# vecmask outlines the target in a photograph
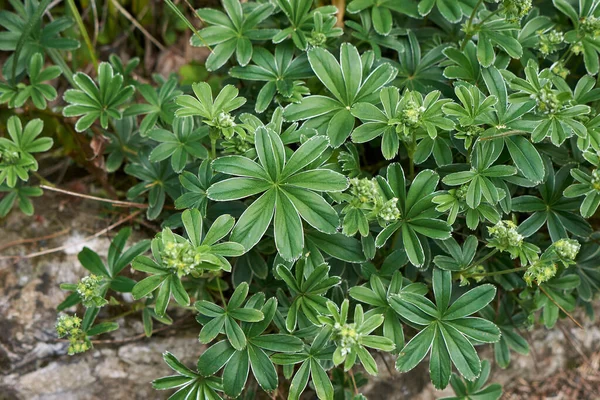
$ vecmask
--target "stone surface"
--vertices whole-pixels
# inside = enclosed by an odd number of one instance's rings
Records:
[[[86,274],[76,257],[82,247],[81,239],[103,229],[119,217],[114,215],[111,220],[96,217],[101,211],[95,203],[45,196],[42,204],[37,202],[39,218],[24,218],[16,212],[0,223],[0,257],[17,254],[22,255],[65,244],[69,245],[66,250],[35,258],[18,260],[0,259],[0,399],[46,400],[165,399],[169,393],[155,392],[150,385],[151,380],[172,373],[160,356],[165,351],[172,352],[189,366],[193,366],[204,348],[197,342],[198,327],[192,320],[187,327],[180,326],[159,333],[150,339],[139,337],[142,329],[139,313],[117,320],[123,327],[115,333],[99,337],[104,342],[96,344],[91,352],[71,357],[66,355],[66,343],[57,340],[54,330],[56,307],[66,296],[59,288],[61,282],[75,282]],[[506,371],[494,367],[491,380],[510,386],[518,378],[538,380],[569,367],[580,354],[600,349],[600,324],[587,323],[585,331],[577,328],[567,319],[559,323],[565,329],[539,329],[529,334],[533,351],[527,356],[513,355],[512,367]],[[451,390],[435,391],[429,382],[428,362],[423,362],[409,374],[399,374],[394,369],[394,358],[388,355],[385,362],[378,356],[380,376],[371,380],[364,390],[371,400],[419,399],[426,400],[452,395]],[[5,244],[22,239],[39,237],[66,229],[65,234],[56,238],[34,243],[22,243],[3,250]],[[116,231],[84,244],[102,254],[106,254],[110,240]],[[494,359],[490,345],[477,348],[483,358]]]

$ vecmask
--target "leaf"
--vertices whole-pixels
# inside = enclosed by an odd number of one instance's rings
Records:
[[[407,372],[411,370],[424,359],[433,344],[436,334],[436,326],[433,324],[428,326],[417,334],[399,353],[396,363],[396,368],[401,372]]]

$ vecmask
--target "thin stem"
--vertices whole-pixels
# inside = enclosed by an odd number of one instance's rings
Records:
[[[357,385],[355,379],[352,369],[351,369],[348,371],[351,378],[351,379],[353,386],[355,395],[358,395],[359,393]]]
[[[411,137],[411,143],[409,151],[409,169],[410,179],[412,180],[414,177],[415,172],[414,159],[414,155],[416,151],[416,132],[413,131]]]
[[[213,139],[212,136],[210,140],[211,142],[211,159],[216,159],[216,139]]]
[[[538,285],[538,287],[547,298],[564,313],[576,324],[579,328],[584,329],[582,325],[569,313],[561,306],[545,291],[541,285]]]
[[[133,219],[143,212],[141,210],[137,210],[131,214],[121,219],[113,224],[102,230],[92,235],[85,238],[81,241],[75,244],[67,244],[59,247],[48,249],[41,251],[22,256],[18,255],[14,256],[0,256],[0,260],[11,259],[29,259],[40,256],[61,251],[62,251],[70,247],[76,247],[91,240],[99,237],[103,235],[117,227],[122,224]]]
[[[498,249],[494,249],[486,255],[475,261],[471,263],[471,267],[474,266],[475,266],[484,262],[494,255],[498,252]]]
[[[466,277],[485,277],[501,275],[517,272],[524,271],[528,269],[528,266],[522,266],[524,267],[520,267],[506,270],[496,271],[481,273],[471,274]]]
[[[133,24],[136,28],[142,32],[142,34],[146,37],[153,43],[162,51],[166,50],[165,46],[161,43],[146,30],[127,10],[120,4],[116,0],[112,0],[113,4],[121,14]]]
[[[503,132],[497,135],[482,137],[479,138],[478,141],[482,141],[493,140],[499,138],[518,135],[524,135],[528,133],[528,132],[520,130],[512,130],[504,132]]]
[[[467,22],[467,24],[465,28],[465,37],[464,37],[460,47],[460,50],[464,50],[468,41],[470,40],[473,35],[470,32],[470,31],[472,27],[472,23],[474,18],[477,13],[477,11],[482,4],[484,0],[479,0],[475,7],[474,7],[472,12]]]
[[[224,308],[227,306],[227,302],[225,300],[223,292],[220,284],[220,280],[219,277],[216,277],[216,281],[218,290],[220,295],[221,300]]]
[[[125,201],[114,200],[88,195],[83,194],[69,191],[46,185],[40,185],[40,188],[47,190],[82,198],[103,202],[109,203],[117,207],[131,207],[145,209],[149,207],[147,204],[137,203]]]
[[[80,31],[85,43],[95,70],[97,71],[98,67],[98,61],[93,46],[86,29],[80,14],[75,4],[74,0],[67,0],[67,3],[72,13]]]

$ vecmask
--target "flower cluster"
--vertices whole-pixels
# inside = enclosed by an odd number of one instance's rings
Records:
[[[353,210],[362,213],[362,218],[369,222],[377,220],[382,227],[401,218],[401,213],[397,204],[399,199],[393,198],[386,200],[379,190],[378,185],[375,180],[364,178],[354,178],[350,180],[350,186],[344,200],[347,204],[342,213],[348,214]],[[345,231],[348,226],[344,225]]]
[[[164,248],[161,253],[161,256],[164,266],[175,271],[178,277],[185,276],[196,270],[200,263],[197,259],[197,252],[189,241],[182,242],[168,241],[164,244]]]
[[[333,336],[340,351],[342,356],[346,356],[352,352],[354,346],[358,344],[358,341],[360,334],[357,332],[355,324],[350,323],[341,324],[337,322],[333,325],[334,331]]]
[[[470,148],[475,139],[479,137],[484,131],[483,127],[476,125],[469,125],[467,126],[457,126],[457,132],[455,136],[458,139],[465,140],[465,148]]]
[[[538,44],[538,50],[545,56],[549,55],[559,50],[563,45],[565,37],[563,33],[555,30],[552,30],[547,33],[538,32],[539,41]]]
[[[218,129],[222,133],[225,138],[232,138],[236,124],[233,116],[226,112],[220,112],[215,119],[208,124]]]
[[[378,213],[378,217],[382,219],[387,222],[398,220],[401,216],[400,210],[398,209],[397,204],[398,198],[392,198],[384,203],[381,207]]]
[[[535,281],[538,285],[551,279],[556,275],[557,269],[557,265],[553,262],[540,259],[540,260],[533,262],[529,267],[525,273],[523,278],[528,286],[532,286]]]
[[[563,62],[559,61],[559,62],[554,63],[551,68],[551,71],[558,76],[559,76],[565,80],[568,76],[570,72],[565,66]]]
[[[598,169],[594,169],[591,174],[591,184],[592,188],[598,192],[600,192],[600,170]]]
[[[68,354],[71,355],[84,352],[90,349],[92,345],[86,334],[81,328],[81,319],[75,315],[71,316],[64,314],[59,316],[56,325],[56,331],[59,338],[68,337],[69,343]]]
[[[518,22],[529,13],[532,7],[532,0],[503,0],[499,8],[501,12],[509,22],[517,23]]]
[[[492,238],[489,242],[489,244],[501,251],[508,251],[513,248],[518,248],[522,245],[524,237],[517,232],[517,226],[514,222],[506,220],[508,221],[500,221],[492,227],[488,227],[488,231]]]
[[[531,98],[536,101],[536,105],[537,111],[543,114],[553,114],[559,111],[562,106],[562,102],[558,98],[557,94],[551,87],[551,83],[546,83],[539,92],[530,95]]]
[[[600,34],[600,18],[594,16],[590,16],[581,19],[580,23],[580,27],[581,31],[592,36],[593,38],[597,38]]]
[[[356,178],[350,179],[350,186],[349,191],[353,198],[354,202],[353,202],[356,206],[365,205],[369,204],[376,203],[380,197],[375,181],[365,178],[360,179]]]
[[[81,281],[77,284],[77,288],[76,290],[82,300],[82,304],[87,308],[92,307],[101,307],[107,304],[108,302],[104,297],[102,290],[103,278],[92,274],[81,279]]]
[[[574,262],[578,254],[581,246],[577,240],[571,239],[562,239],[554,243],[552,247],[555,253],[562,262],[568,265]]]

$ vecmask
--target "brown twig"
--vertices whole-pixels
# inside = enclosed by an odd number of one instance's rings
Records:
[[[124,17],[130,21],[136,28],[142,32],[142,34],[158,47],[162,51],[166,51],[165,46],[161,43],[148,32],[129,12],[120,4],[116,0],[112,0],[112,3]]]
[[[69,232],[72,228],[66,228],[62,230],[54,233],[39,237],[23,239],[15,240],[2,245],[0,245],[0,251],[1,251],[10,247],[22,244],[30,243],[34,243],[39,241],[46,240],[58,237],[63,235]]]
[[[108,199],[84,194],[57,188],[51,186],[43,185],[39,185],[42,189],[56,192],[76,197],[85,198],[85,199],[99,201],[109,203],[117,207],[131,207],[136,208],[145,209],[149,207],[147,204],[116,200]]]
[[[545,291],[541,285],[538,285],[539,288],[553,304],[557,306],[562,312],[566,314],[569,318],[573,322],[579,327],[584,330],[584,327],[569,313],[561,306]]]
[[[48,249],[41,251],[21,256],[20,255],[10,256],[0,256],[0,260],[13,259],[29,259],[48,254],[64,250],[70,247],[79,245],[101,236],[107,232],[138,216],[138,215],[142,213],[142,210],[138,210],[127,216],[121,219],[113,224],[102,230],[92,235],[85,238],[81,241],[75,244],[69,244],[54,248]]]

